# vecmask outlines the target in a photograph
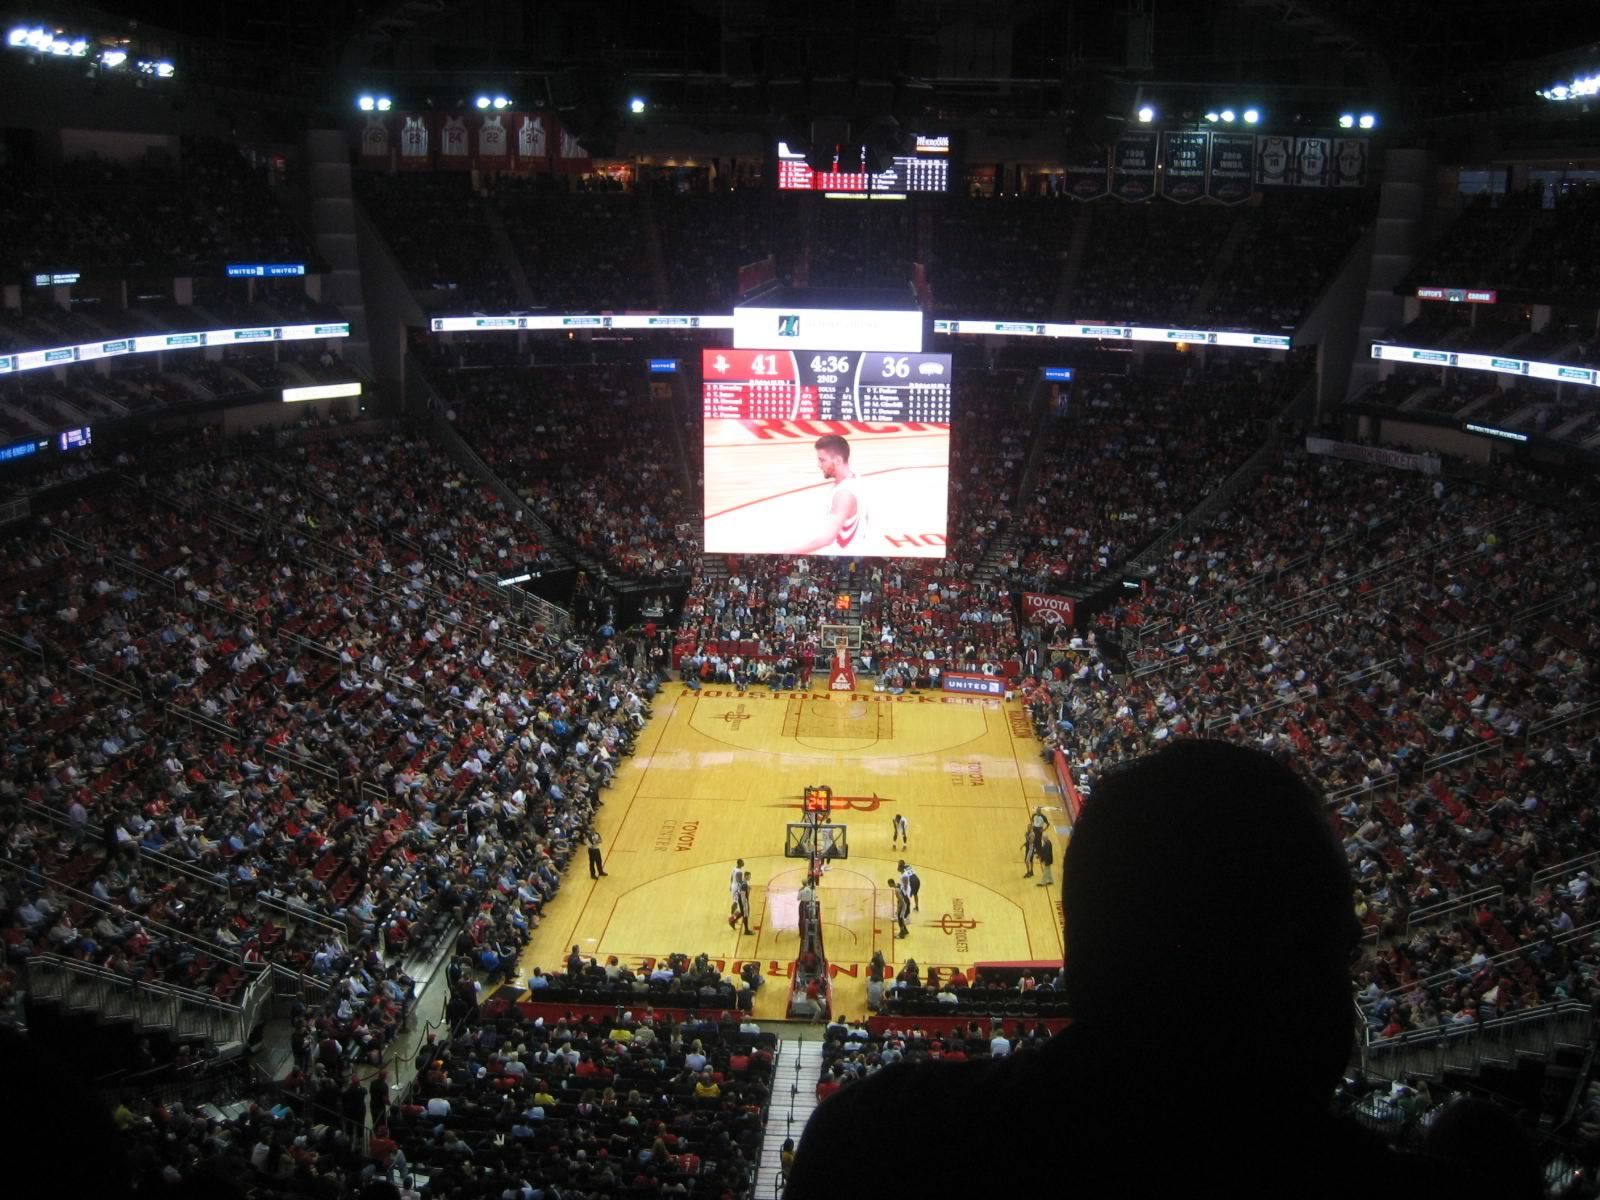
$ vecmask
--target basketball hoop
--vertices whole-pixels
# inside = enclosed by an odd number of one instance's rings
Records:
[[[836,640],[834,658],[829,677],[829,692],[854,692],[856,687],[856,677],[849,655],[849,649],[846,639],[841,637]]]

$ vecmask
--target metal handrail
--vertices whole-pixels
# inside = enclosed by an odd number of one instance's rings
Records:
[[[1504,750],[1503,739],[1495,737],[1461,749],[1440,754],[1425,761],[1423,768],[1425,774],[1431,774],[1446,770],[1475,760],[1490,754],[1503,754]]]
[[[171,996],[184,1002],[232,1014],[238,1012],[240,1007],[221,1000],[211,994],[165,982],[136,980],[121,975],[104,967],[52,953],[30,955],[28,959],[30,970],[42,966],[84,976],[106,983],[140,992]]]
[[[0,873],[7,873],[33,882],[53,892],[62,894],[73,901],[99,913],[110,914],[117,907],[114,903],[102,900],[92,894],[53,879],[38,868],[0,859]],[[218,958],[229,961],[242,968],[249,966],[237,951],[205,938],[145,917],[140,917],[140,922],[149,929],[171,940],[193,945]]]
[[[1504,898],[1505,890],[1504,885],[1494,885],[1458,898],[1408,911],[1405,931],[1408,936],[1413,927],[1433,921],[1459,910],[1493,902]]]
[[[1555,879],[1576,874],[1580,870],[1600,864],[1600,850],[1569,859],[1536,872],[1532,879],[1532,885],[1535,890]]]
[[[1406,1031],[1391,1038],[1377,1038],[1363,1017],[1360,1025],[1364,1032],[1361,1046],[1363,1066],[1368,1067],[1368,1054],[1375,1049],[1394,1050],[1434,1045],[1487,1033],[1498,1033],[1551,1022],[1553,1018],[1568,1017],[1587,1023],[1593,1018],[1591,1006],[1581,1001],[1561,1001],[1508,1014],[1472,1025],[1449,1025],[1431,1029]]]
[[[1552,717],[1531,726],[1525,731],[1524,738],[1529,741],[1534,737],[1595,716],[1600,716],[1600,700],[1594,700],[1577,709],[1557,717]]]
[[[231,897],[231,888],[212,874],[197,868],[164,850],[153,850],[137,846],[140,862],[169,875],[181,876],[194,884]],[[296,909],[286,902],[264,892],[257,892],[248,898],[251,903],[281,917],[285,922],[314,926],[326,936],[336,937],[342,943],[346,940],[347,930],[344,925],[308,909]],[[66,816],[32,800],[23,800],[24,807],[34,818],[45,820],[66,831],[77,834],[78,830]],[[81,832],[91,838],[102,838],[104,829],[90,822],[85,822]]]
[[[1392,773],[1382,777],[1353,784],[1339,790],[1327,793],[1326,798],[1327,806],[1331,808],[1340,801],[1383,790],[1394,789],[1398,792],[1399,778],[1398,774]]]
[[[131,698],[142,700],[144,696],[139,689],[109,675],[92,665],[84,663],[73,663],[68,666],[70,670],[87,678],[98,685],[120,693]]]

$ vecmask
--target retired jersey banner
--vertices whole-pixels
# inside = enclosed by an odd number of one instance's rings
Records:
[[[1169,132],[1162,134],[1163,170],[1160,182],[1160,193],[1169,200],[1186,203],[1200,199],[1205,193],[1208,133],[1204,132]]]
[[[1022,610],[1025,621],[1038,621],[1048,624],[1063,624],[1069,626],[1073,625],[1075,616],[1075,600],[1069,597],[1026,592],[1022,596]]]
[[[517,169],[524,171],[544,170],[548,166],[549,142],[547,118],[539,112],[522,114],[517,130],[515,162]]]
[[[485,115],[477,131],[476,159],[479,166],[486,168],[504,168],[508,165],[510,148],[509,134],[502,113]]]
[[[1207,184],[1207,194],[1213,199],[1223,203],[1235,204],[1245,202],[1254,191],[1254,157],[1256,144],[1254,135],[1217,132],[1211,135],[1210,148],[1210,165]]]
[[[577,138],[564,128],[559,128],[555,169],[565,173],[579,174],[588,172],[593,164],[588,151],[580,144]]]
[[[1328,183],[1330,139],[1326,137],[1316,136],[1296,138],[1296,184],[1302,187],[1326,187]]]
[[[417,170],[431,169],[432,164],[430,132],[424,114],[402,114],[398,141],[399,153],[399,164],[402,169]]]
[[[438,166],[447,169],[464,169],[470,166],[470,135],[464,120],[459,114],[446,117],[439,131]]]
[[[1336,187],[1363,187],[1366,183],[1368,141],[1364,138],[1338,138],[1333,141],[1332,185]]]
[[[1153,132],[1124,134],[1114,145],[1111,192],[1120,199],[1131,202],[1148,200],[1155,194],[1155,187],[1158,135]]]
[[[363,164],[372,167],[387,167],[389,163],[390,145],[390,132],[384,119],[379,116],[368,116],[361,133],[360,154]]]
[[[1290,186],[1294,182],[1294,139],[1286,136],[1262,135],[1257,138],[1256,154],[1257,184],[1266,187]]]
[[[1067,192],[1074,200],[1092,201],[1105,197],[1109,192],[1109,157],[1104,150],[1093,150],[1078,157],[1077,162],[1069,162],[1064,169],[1064,185]]]

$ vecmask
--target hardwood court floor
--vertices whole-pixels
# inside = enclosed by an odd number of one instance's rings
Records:
[[[786,823],[799,820],[802,788],[827,783],[835,793],[834,822],[847,826],[850,857],[831,866],[821,885],[827,956],[834,966],[837,1012],[852,1015],[865,1012],[866,965],[877,948],[896,969],[909,956],[923,966],[966,967],[983,960],[1054,959],[1063,953],[1058,891],[1023,877],[1021,848],[1029,814],[1041,804],[1056,826],[1063,821],[1052,777],[1020,704],[933,692],[895,697],[859,691],[849,696],[708,687],[698,694],[669,683],[654,702],[652,718],[608,791],[598,818],[608,877],[590,881],[582,852],[520,963],[523,978],[534,965],[558,971],[573,944],[602,961],[612,953],[629,964],[675,952],[707,952],[733,972],[745,960],[758,960],[770,982],[757,995],[756,1016],[782,1017],[788,967],[797,954],[797,901],[804,865],[782,856]],[[903,856],[921,877],[921,911],[912,915],[908,939],[895,940],[888,883]],[[751,935],[728,928],[729,875],[740,856],[753,872]],[[910,852],[891,849],[891,817],[897,811],[909,818]],[[1056,833],[1058,867],[1065,840]]]

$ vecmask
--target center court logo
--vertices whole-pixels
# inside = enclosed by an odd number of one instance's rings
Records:
[[[730,728],[738,730],[744,721],[751,718],[752,714],[746,711],[745,707],[741,702],[735,710],[724,713],[720,719],[727,723]]]
[[[777,336],[793,338],[800,336],[800,316],[796,314],[780,314],[778,317]]]

